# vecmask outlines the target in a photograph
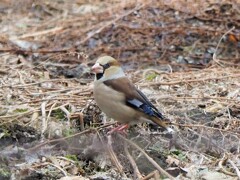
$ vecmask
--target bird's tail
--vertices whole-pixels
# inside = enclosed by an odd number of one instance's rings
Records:
[[[173,131],[174,133],[174,130],[168,126],[171,124],[169,120],[167,119],[162,120],[162,119],[159,118],[154,116],[150,116],[152,117],[150,119],[156,124],[166,129],[167,131],[172,133]]]

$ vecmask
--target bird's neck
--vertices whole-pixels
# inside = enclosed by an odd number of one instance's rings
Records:
[[[103,72],[105,73],[100,73],[96,74],[95,79],[98,81],[104,81],[114,79],[125,77],[125,74],[121,68],[117,68],[119,69],[115,69],[110,71],[107,70]]]

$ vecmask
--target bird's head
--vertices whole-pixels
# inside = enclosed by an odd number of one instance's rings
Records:
[[[121,67],[119,62],[117,60],[110,56],[103,56],[99,58],[98,58],[96,62],[92,67],[92,72],[94,72],[96,76],[96,79],[94,80],[100,80],[102,81],[124,77],[125,75]]]

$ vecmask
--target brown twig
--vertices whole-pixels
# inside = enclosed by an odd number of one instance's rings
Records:
[[[39,81],[39,82],[24,84],[25,85],[20,84],[22,85],[19,84],[15,85],[10,84],[12,85],[5,85],[1,86],[1,88],[6,87],[19,88],[23,88],[25,87],[37,85],[48,82],[56,82],[60,81],[61,82],[71,81],[74,79],[46,79],[48,80]]]
[[[64,176],[67,176],[68,174],[66,171],[59,166],[54,164],[54,163],[47,162],[47,164],[53,166],[58,169],[62,172]]]
[[[34,151],[39,148],[45,145],[55,143],[62,141],[78,136],[89,133],[93,131],[95,132],[101,129],[112,125],[116,123],[115,122],[113,123],[108,123],[98,127],[94,129],[88,129],[78,133],[76,133],[67,137],[57,138],[59,139],[48,140],[31,148],[27,149],[29,151]]]
[[[236,28],[234,27],[232,27],[232,28],[223,34],[218,43],[215,51],[213,55],[213,62],[214,60],[217,64],[221,65],[217,58],[217,52],[220,44],[224,37]]]
[[[185,84],[196,82],[201,82],[213,80],[219,80],[227,78],[239,78],[240,76],[240,74],[236,74],[232,75],[229,75],[221,77],[212,77],[199,79],[185,80],[184,79],[179,81],[167,82],[149,82],[141,84],[140,85],[141,87],[152,86],[167,85]]]
[[[38,53],[43,54],[62,53],[66,53],[70,51],[71,49],[54,50],[31,50],[15,49],[11,48],[10,50],[10,48],[8,49],[4,48],[6,49],[0,49],[0,53],[7,52],[18,54],[31,54]]]
[[[224,162],[225,164],[228,159],[228,157],[225,153],[223,157],[219,162],[218,165],[221,171],[225,174],[232,176],[236,176],[237,175],[233,173],[226,170],[223,166]]]
[[[175,178],[172,176],[158,165],[144,150],[137,145],[131,141],[122,136],[123,135],[118,134],[118,136],[132,146],[139,150],[148,160],[159,172],[166,176],[170,179],[172,180]]]
[[[108,135],[107,138],[107,144],[106,149],[108,152],[110,156],[110,158],[113,163],[120,173],[120,174],[124,175],[123,167],[119,161],[112,147],[112,139],[111,135]]]
[[[139,6],[136,6],[134,9],[130,10],[126,13],[125,13],[122,15],[109,22],[108,22],[103,26],[100,28],[94,31],[96,32],[92,33],[80,42],[80,44],[83,44],[91,38],[97,34],[101,33],[104,29],[110,26],[115,23],[119,20],[125,17],[126,16],[127,16],[135,11],[139,10],[140,9],[146,5],[147,4],[143,4]]]
[[[240,173],[239,169],[232,160],[228,159],[227,161],[231,164],[235,171],[238,177],[239,180],[240,178]]]
[[[137,178],[137,179],[141,179],[142,177],[142,176],[138,168],[136,163],[133,158],[130,154],[128,150],[127,144],[125,140],[124,142],[124,151],[127,156],[127,157],[129,160],[129,161],[133,168],[134,172],[134,176],[138,177]]]
[[[193,127],[204,128],[214,130],[214,131],[227,132],[231,134],[233,134],[239,136],[240,134],[232,132],[232,130],[226,130],[218,128],[206,126],[198,124],[182,124],[171,122],[172,125],[183,127]]]
[[[55,27],[51,29],[49,29],[42,31],[31,33],[25,34],[16,38],[17,39],[22,39],[26,38],[39,36],[44,35],[51,33],[52,35],[52,33],[56,33],[64,29],[62,28],[64,27]]]
[[[148,174],[148,175],[141,179],[142,180],[148,180],[154,178],[154,180],[159,180],[160,178],[159,172],[156,170],[152,172]]]

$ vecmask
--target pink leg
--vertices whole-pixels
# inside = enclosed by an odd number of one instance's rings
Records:
[[[126,134],[124,133],[127,133],[123,131],[129,127],[129,125],[127,124],[123,124],[125,125],[116,126],[118,127],[114,128],[108,132],[108,134],[112,134],[112,133],[117,131],[118,132]]]

